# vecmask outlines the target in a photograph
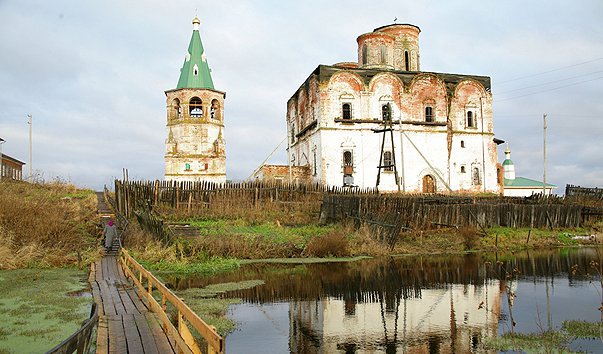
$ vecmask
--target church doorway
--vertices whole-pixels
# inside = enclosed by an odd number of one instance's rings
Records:
[[[423,193],[435,193],[436,191],[435,184],[435,180],[433,176],[429,175],[425,175],[423,178],[422,183],[422,189]]]

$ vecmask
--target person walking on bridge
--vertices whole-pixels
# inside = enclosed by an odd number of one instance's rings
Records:
[[[113,220],[109,220],[105,226],[103,231],[104,237],[104,245],[107,252],[111,249],[113,241],[117,236],[117,231],[115,226]]]

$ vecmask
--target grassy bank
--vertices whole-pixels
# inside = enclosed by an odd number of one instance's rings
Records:
[[[32,184],[24,182],[1,180],[0,185],[0,269],[14,269],[26,267],[52,267],[78,264],[78,255],[85,262],[98,256],[96,219],[96,197],[93,191],[81,189],[69,184],[58,183],[42,184]]]
[[[77,330],[83,321],[88,319],[92,298],[79,296],[78,291],[86,288],[86,271],[80,271],[72,268],[68,269],[60,268],[56,269],[34,269],[0,270],[0,286],[2,293],[0,300],[0,353],[42,353],[52,348]]]
[[[245,260],[283,258],[299,258],[303,259],[337,257],[380,256],[398,254],[460,253],[470,251],[517,250],[570,246],[593,242],[573,239],[573,235],[590,235],[594,230],[585,228],[556,230],[528,229],[520,229],[497,227],[484,230],[473,228],[443,228],[400,233],[396,243],[392,249],[379,235],[379,230],[369,226],[354,229],[353,225],[339,224],[324,225],[310,224],[286,226],[276,222],[250,222],[243,219],[210,219],[190,220],[185,222],[200,229],[198,236],[181,238],[166,248],[157,243],[154,247],[147,239],[141,239],[132,246],[142,251],[142,259],[147,259],[151,262],[166,263],[161,260],[169,260],[168,263],[197,262],[216,261],[223,258]],[[158,269],[169,265],[157,264]]]
[[[597,322],[593,323],[584,321],[564,321],[560,329],[556,330],[543,331],[536,333],[507,333],[487,341],[485,348],[500,351],[520,351],[528,353],[565,353],[574,352],[569,349],[570,344],[576,340],[600,340],[601,323]]]

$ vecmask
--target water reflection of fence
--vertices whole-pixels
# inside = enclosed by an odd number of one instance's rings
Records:
[[[429,228],[432,224],[445,225],[490,227],[497,226],[541,228],[541,227],[562,228],[580,226],[581,220],[582,206],[576,205],[559,203],[555,198],[551,199],[554,203],[546,201],[536,204],[530,199],[489,198],[445,197],[439,198],[414,196],[382,195],[342,195],[330,194],[324,196],[321,212],[321,221],[326,222],[342,221],[350,217],[387,219],[389,215],[395,214],[401,224],[415,228]]]
[[[212,278],[172,278],[167,281],[172,289],[181,290],[192,287],[203,287],[213,283],[235,282],[252,279],[263,279],[266,284],[250,289],[228,292],[228,297],[241,298],[253,303],[276,302],[294,299],[317,299],[325,297],[331,297],[358,302],[374,302],[381,297],[389,304],[398,296],[405,298],[421,298],[422,290],[429,287],[445,287],[449,284],[474,285],[484,284],[491,280],[505,280],[507,272],[518,269],[521,277],[551,277],[556,275],[570,279],[589,279],[598,273],[591,266],[592,259],[602,264],[602,255],[593,248],[533,251],[511,254],[490,253],[448,256],[407,257],[365,260],[353,262],[301,265],[253,264],[244,266],[244,271],[225,274]],[[577,266],[577,273],[571,272],[573,266]]]

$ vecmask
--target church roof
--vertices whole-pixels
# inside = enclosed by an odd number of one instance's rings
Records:
[[[522,177],[517,177],[513,180],[504,178],[504,188],[542,188],[544,182],[530,179]],[[558,187],[555,185],[546,183],[546,188],[553,188]]]
[[[204,50],[198,28],[200,20],[196,17],[193,21],[194,28],[193,32],[183,66],[180,70],[180,77],[176,89],[188,88],[199,88],[214,89],[213,83]]]
[[[464,80],[471,79],[478,82],[489,92],[491,89],[491,82],[490,77],[484,76],[443,73],[420,71],[387,70],[381,69],[353,68],[324,65],[318,65],[314,71],[310,74],[304,83],[299,88],[306,86],[314,74],[320,83],[324,82],[328,82],[333,75],[339,72],[344,71],[352,72],[358,75],[363,80],[365,85],[368,85],[374,76],[386,72],[392,73],[400,78],[405,85],[410,85],[412,81],[417,75],[432,74],[440,78],[445,83],[448,90],[453,91],[455,85]],[[297,95],[296,91],[291,98]]]
[[[510,159],[506,159],[504,160],[502,165],[505,166],[510,165],[514,165],[512,160]]]

